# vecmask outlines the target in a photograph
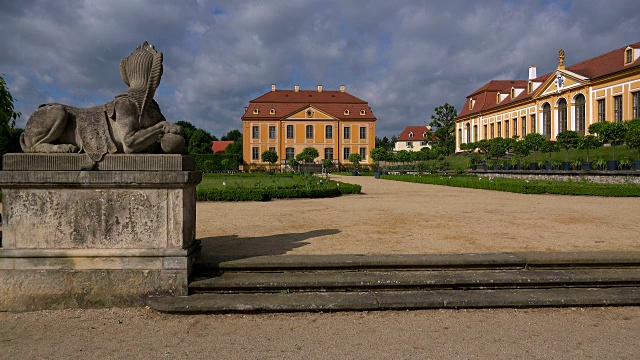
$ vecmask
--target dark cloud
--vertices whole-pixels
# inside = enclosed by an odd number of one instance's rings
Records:
[[[240,117],[249,100],[269,90],[273,82],[280,88],[313,88],[320,83],[330,90],[345,84],[349,92],[369,102],[378,118],[378,136],[397,134],[407,125],[428,123],[435,107],[447,102],[459,108],[467,95],[490,79],[509,78],[525,79],[529,65],[537,65],[539,75],[556,69],[558,49],[565,49],[567,63],[571,64],[640,40],[637,34],[640,23],[636,1],[617,1],[613,4],[601,1],[422,1],[271,1],[267,2],[136,0],[54,2],[41,0],[2,3],[0,10],[0,33],[5,34],[0,40],[0,72],[5,74],[24,121],[39,103],[54,101],[86,106],[106,102],[126,88],[119,76],[118,62],[146,39],[164,53],[165,72],[157,99],[170,120],[187,120],[219,136],[232,129],[240,128]]]

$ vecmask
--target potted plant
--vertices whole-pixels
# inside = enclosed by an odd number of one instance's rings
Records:
[[[531,163],[530,162],[528,159],[523,159],[521,162],[521,168],[524,170],[529,170],[530,168]]]
[[[509,170],[509,164],[508,160],[504,159],[502,159],[498,161],[498,169],[503,170]]]
[[[561,169],[565,170],[563,166],[564,166],[564,162],[561,160],[555,159],[551,161],[552,168],[555,170],[560,170],[562,166],[563,168]],[[569,164],[570,166],[570,163]]]
[[[542,170],[545,166],[545,163],[547,163],[543,160],[539,160],[537,163],[537,168],[538,170]]]
[[[389,154],[386,148],[380,147],[371,150],[370,155],[371,158],[374,162],[376,166],[375,177],[376,179],[380,178],[381,171],[379,167],[379,163],[380,161],[384,161],[390,158]]]
[[[352,172],[352,176],[358,176],[358,169],[359,163],[362,159],[361,155],[357,153],[351,153],[348,158],[349,161],[353,164],[354,164],[354,168]]]
[[[578,147],[578,142],[580,138],[578,132],[570,130],[566,130],[557,134],[556,138],[557,146],[566,150],[565,159],[562,163],[562,170],[570,170],[572,166],[572,163],[569,159],[569,149]]]
[[[598,156],[593,162],[593,166],[598,170],[604,170],[606,166],[607,162],[602,156]]]
[[[575,170],[579,170],[582,168],[583,160],[584,159],[577,157],[579,158],[574,158],[571,162],[571,169]]]
[[[486,162],[487,170],[494,170],[495,161],[491,160],[487,160]]]
[[[532,164],[537,164],[537,151],[540,151],[543,147],[546,140],[544,136],[538,133],[530,133],[525,136],[523,140],[527,148],[534,153],[534,158]],[[536,169],[531,169],[534,170]]]
[[[586,162],[584,162],[582,166],[583,170],[592,170],[592,164],[589,158],[589,150],[598,148],[601,144],[597,136],[591,135],[587,135],[582,137],[581,137],[578,143],[578,148],[586,150]]]
[[[476,170],[478,165],[482,163],[482,158],[479,154],[473,153],[475,154],[471,154],[469,159],[471,168],[472,170]]]
[[[517,157],[512,157],[509,161],[509,163],[511,167],[511,169],[516,170],[521,170],[520,161],[521,160]]]
[[[632,162],[631,158],[624,156],[618,160],[618,168],[621,170],[630,170],[631,168]]]

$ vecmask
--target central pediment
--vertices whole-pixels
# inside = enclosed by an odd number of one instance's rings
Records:
[[[313,106],[305,106],[285,117],[285,119],[290,120],[310,119],[311,120],[315,119],[320,120],[335,120],[335,118],[324,112],[318,109]]]
[[[553,76],[551,76],[540,86],[540,90],[536,96],[544,96],[557,94],[579,87],[586,85],[589,81],[589,79],[585,77],[570,71],[558,69]]]

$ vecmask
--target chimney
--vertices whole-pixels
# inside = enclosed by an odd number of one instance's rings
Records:
[[[318,85],[317,89],[319,89],[316,91],[321,92],[322,92],[322,85]]]
[[[538,77],[537,76],[536,66],[533,66],[533,65],[529,67],[529,80],[532,80]]]
[[[273,84],[271,86],[271,91],[276,91],[276,86],[277,85]]]
[[[299,85],[295,85],[294,87],[294,91],[297,92],[299,92]]]
[[[340,88],[340,92],[345,92],[345,85],[341,85]]]

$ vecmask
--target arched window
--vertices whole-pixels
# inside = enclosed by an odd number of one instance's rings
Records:
[[[575,130],[582,135],[584,135],[586,126],[585,117],[585,98],[583,94],[578,94],[575,99]]]
[[[466,138],[466,143],[471,143],[471,137],[470,124],[468,123],[467,122],[465,126]]]
[[[567,101],[563,98],[559,100],[558,105],[558,133],[562,132],[567,130]]]
[[[551,133],[551,108],[549,104],[550,103],[545,103],[542,108],[543,110],[543,135],[547,136],[547,138],[549,138]]]

